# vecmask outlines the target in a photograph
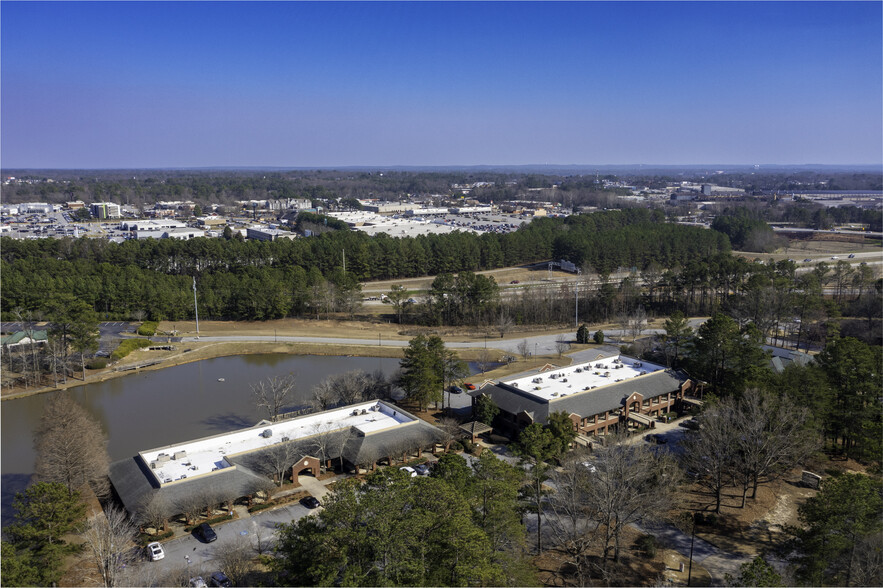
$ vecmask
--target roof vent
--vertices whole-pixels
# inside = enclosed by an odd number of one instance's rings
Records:
[[[273,434],[271,429],[265,429],[261,434],[262,437],[266,438],[270,438],[272,435]]]

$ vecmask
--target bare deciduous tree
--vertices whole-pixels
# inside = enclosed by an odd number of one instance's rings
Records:
[[[488,368],[493,361],[493,356],[492,352],[487,349],[479,349],[477,356],[477,362],[478,366],[482,373],[486,372]]]
[[[215,549],[213,559],[234,585],[249,585],[249,576],[255,568],[253,560],[253,550],[247,538],[242,536],[237,536],[236,540],[221,545]]]
[[[693,477],[698,484],[714,496],[716,513],[720,513],[723,491],[731,483],[735,469],[737,446],[735,442],[736,430],[735,426],[736,418],[730,405],[719,404],[707,406],[701,417],[701,429],[686,432],[682,445],[684,452],[682,459],[687,473]]]
[[[252,525],[252,535],[255,539],[253,543],[253,548],[258,555],[262,555],[271,551],[274,545],[272,534],[268,534],[264,527],[253,520]]]
[[[730,407],[736,433],[733,440],[738,449],[735,459],[738,480],[742,488],[742,506],[744,507],[747,492],[751,488],[751,499],[755,498],[758,486],[771,482],[806,458],[816,447],[816,436],[807,426],[809,412],[807,408],[796,405],[785,397],[777,398],[756,389],[749,389],[738,399],[724,399],[723,404]],[[715,422],[705,426],[715,427]],[[720,416],[719,412],[708,416]]]
[[[504,338],[505,336],[511,329],[514,324],[512,317],[507,313],[501,311],[498,321],[496,326],[501,338]]]
[[[251,386],[255,401],[258,407],[267,411],[269,420],[275,421],[286,405],[294,391],[295,387],[295,379],[293,375],[275,376],[259,382]]]
[[[645,311],[643,306],[639,306],[628,316],[628,330],[633,342],[638,340],[638,339],[647,327],[647,311]]]
[[[285,475],[304,454],[301,448],[295,442],[280,442],[272,445],[260,454],[260,468],[273,479],[278,486],[282,485]]]
[[[164,494],[153,494],[147,498],[138,510],[138,514],[137,519],[138,523],[144,527],[151,527],[158,530],[165,530],[168,518],[173,514],[172,508]]]
[[[204,503],[201,497],[194,494],[188,493],[182,497],[175,503],[174,510],[184,515],[186,525],[192,525],[198,518],[204,508]]]
[[[558,339],[555,343],[556,350],[559,358],[570,348],[570,342],[564,339]]]
[[[437,420],[436,427],[443,433],[442,441],[445,447],[445,452],[449,449],[452,442],[464,435],[459,428],[460,424],[458,420],[452,417],[442,417]]]
[[[612,443],[594,453],[592,463],[594,470],[589,478],[584,499],[586,505],[599,525],[604,530],[603,549],[604,559],[612,558],[615,562],[619,561],[621,535],[624,528],[633,523],[659,518],[673,506],[675,494],[681,480],[681,472],[676,463],[666,454],[656,454],[644,444],[627,444],[617,439]]]
[[[588,497],[594,465],[589,461],[591,457],[587,452],[576,450],[566,456],[561,468],[554,471],[551,477],[557,491],[549,496],[547,503],[548,512],[546,521],[556,545],[568,558],[578,585],[585,586],[590,584],[593,568],[589,554],[598,542],[596,532],[599,524],[589,507]]]
[[[333,446],[335,441],[335,437],[341,434],[332,422],[317,422],[312,427],[308,445],[310,452],[323,463],[323,468],[333,458]]]
[[[519,355],[521,355],[522,359],[526,359],[530,357],[530,347],[528,341],[524,338],[518,345],[517,347]]]
[[[104,513],[99,513],[89,519],[81,535],[100,574],[104,586],[109,587],[121,585],[123,571],[134,559],[134,554],[131,548],[131,543],[137,531],[134,525],[127,517],[125,511],[112,504]]]
[[[72,494],[88,485],[98,496],[104,496],[110,491],[108,478],[109,460],[106,437],[99,422],[95,419],[66,392],[61,392],[54,395],[46,402],[40,424],[35,432],[36,461],[35,468],[38,480],[63,483]]]

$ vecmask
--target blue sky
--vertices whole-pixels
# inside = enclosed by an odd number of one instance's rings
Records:
[[[0,2],[0,163],[3,167],[82,168],[249,166],[301,167],[427,165],[782,163],[875,164],[883,161],[883,16],[880,2],[732,2],[403,3],[13,2]]]

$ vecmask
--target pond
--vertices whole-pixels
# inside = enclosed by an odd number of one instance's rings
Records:
[[[394,374],[399,368],[399,360],[394,358],[323,356],[298,356],[279,354],[261,354],[221,357],[122,377],[98,383],[71,388],[68,392],[98,419],[108,436],[108,451],[112,461],[135,455],[138,451],[251,426],[267,416],[255,406],[250,386],[268,377],[294,374],[298,381],[291,407],[306,405],[313,387],[330,375],[356,370],[367,372],[380,371],[386,375]],[[44,404],[54,392],[3,402],[0,427],[2,462],[2,500],[3,524],[7,523],[12,497],[26,487],[34,468],[33,432],[38,425]]]

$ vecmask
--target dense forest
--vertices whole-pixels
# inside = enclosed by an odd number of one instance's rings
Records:
[[[371,237],[359,232],[342,230],[302,239],[265,242],[199,238],[187,241],[167,240],[131,240],[120,244],[88,239],[2,240],[2,307],[7,319],[15,309],[38,312],[47,307],[49,300],[60,293],[72,293],[109,318],[128,318],[136,311],[146,312],[149,318],[179,320],[192,315],[192,276],[197,278],[201,298],[199,307],[206,318],[259,320],[349,310],[357,299],[358,281],[477,271],[546,260],[559,256],[570,258],[590,271],[607,274],[619,268],[674,267],[729,251],[729,242],[723,234],[699,228],[667,224],[661,211],[633,210],[607,211],[585,216],[540,219],[508,235],[459,233],[411,238]]]

